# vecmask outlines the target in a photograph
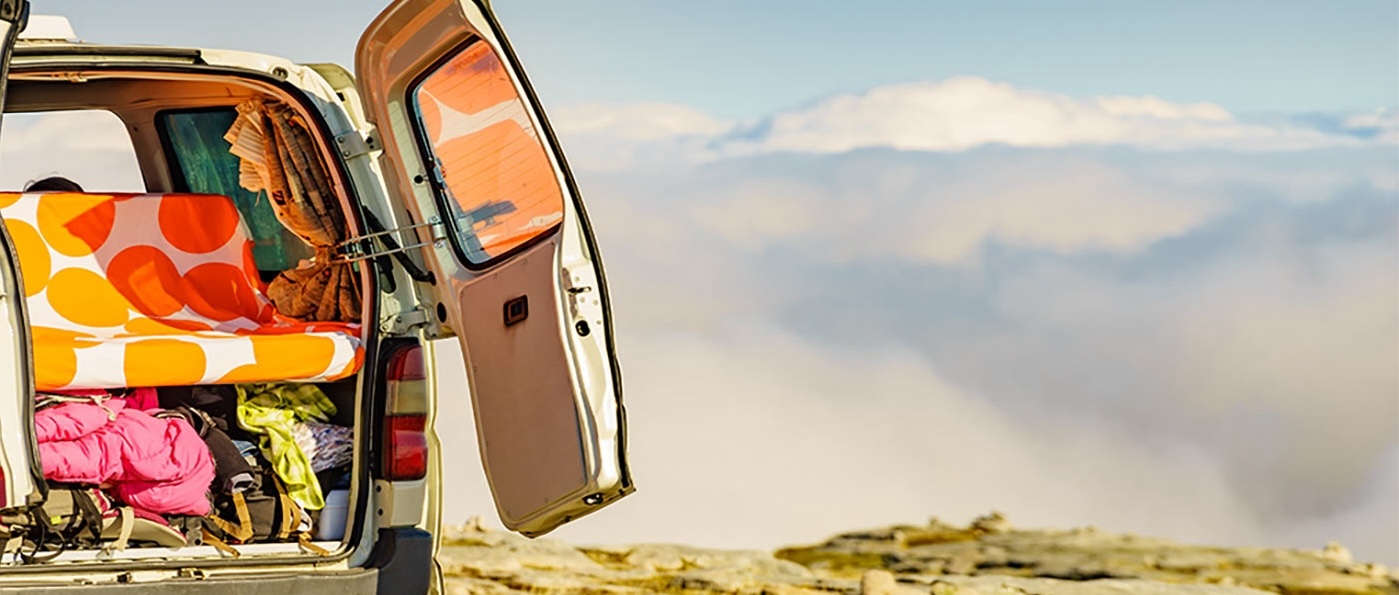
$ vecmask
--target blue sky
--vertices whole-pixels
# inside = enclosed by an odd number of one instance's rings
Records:
[[[1354,0],[1342,3],[1277,0],[1146,2],[1071,0],[1063,2],[913,2],[905,0],[846,2],[799,0],[660,2],[642,0],[499,0],[496,7],[548,104],[652,101],[682,103],[728,118],[753,118],[825,95],[914,80],[939,80],[962,73],[1083,98],[1106,94],[1155,95],[1177,102],[1213,101],[1236,113],[1364,110],[1399,103],[1399,3],[1386,0]],[[179,1],[38,0],[34,12],[67,14],[83,38],[96,41],[135,41],[258,50],[302,61],[336,61],[349,65],[357,35],[384,4],[377,0],[276,2],[265,0],[212,4]]]
[[[607,261],[626,385],[637,495],[559,532],[566,539],[596,542],[660,541],[754,548],[814,540],[847,529],[939,517],[960,522],[997,507],[1023,526],[1097,526],[1198,542],[1318,547],[1337,538],[1361,558],[1399,565],[1399,310],[1399,4],[1392,1],[969,2],[627,1],[498,0],[497,4],[574,166]],[[352,61],[351,48],[380,1],[238,2],[38,0],[36,12],[67,14],[85,39],[253,49],[302,61]],[[68,172],[91,188],[139,181],[117,122],[44,116],[6,119],[0,179],[13,186],[41,171],[81,164],[90,171]],[[478,469],[450,467],[446,520],[491,512]],[[474,449],[465,410],[444,408],[438,426],[453,453]]]

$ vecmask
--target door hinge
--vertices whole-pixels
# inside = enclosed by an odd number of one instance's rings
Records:
[[[438,217],[434,216],[425,223],[415,224],[389,230],[367,234],[349,239],[335,246],[333,261],[346,262],[364,260],[406,251],[431,245],[440,247],[447,239],[447,228]],[[415,229],[429,226],[431,233],[431,241],[400,245],[392,240],[392,234]]]
[[[425,308],[419,306],[410,310],[406,310],[383,318],[380,323],[380,332],[397,335],[405,333],[415,328],[428,325],[429,315]]]
[[[350,130],[335,137],[337,149],[343,158],[348,159],[380,149],[378,140],[372,133],[362,135],[358,130]]]

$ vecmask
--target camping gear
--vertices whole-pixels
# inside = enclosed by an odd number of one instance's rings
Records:
[[[217,539],[232,544],[271,541],[297,540],[311,528],[310,516],[288,493],[285,486],[270,469],[265,467],[257,470],[253,487],[242,492],[215,495],[213,512],[205,518],[205,529]]]
[[[316,524],[316,539],[331,541],[343,539],[347,518],[349,502],[349,490],[333,490],[326,493],[325,506],[321,511]]]
[[[353,458],[353,428],[313,421],[295,423],[292,428],[293,439],[310,461],[313,472],[317,473],[350,464]]]
[[[91,397],[92,401],[43,403],[35,414],[34,423],[41,465],[45,478],[62,483],[109,486],[122,502],[156,513],[204,515],[208,513],[209,505],[206,493],[215,473],[208,449],[192,426],[182,418],[160,419],[144,412],[126,407],[125,400]]]
[[[260,435],[259,446],[278,478],[285,482],[287,492],[302,507],[308,510],[320,510],[324,505],[323,495],[308,456],[299,447],[293,435],[293,425],[305,421],[325,422],[338,411],[333,403],[316,385],[287,383],[237,384],[239,425],[249,432]]]
[[[14,553],[25,563],[43,562],[71,549],[99,549],[102,555],[110,556],[114,552],[123,550],[135,542],[175,548],[183,547],[187,542],[183,534],[171,527],[159,515],[128,506],[120,506],[99,488],[93,486],[71,485],[49,482],[45,503],[24,514],[7,517],[4,529],[7,537],[6,553]]]
[[[230,493],[244,490],[252,486],[254,469],[244,457],[233,442],[207,413],[195,408],[181,406],[158,413],[157,417],[178,417],[189,422],[203,440],[214,462],[215,468],[215,475],[211,490]]]

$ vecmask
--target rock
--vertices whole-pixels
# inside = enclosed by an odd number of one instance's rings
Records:
[[[956,555],[949,561],[945,567],[944,572],[948,574],[966,575],[974,573],[978,566],[980,559],[980,555],[974,551],[965,551]]]
[[[1322,557],[1330,561],[1342,563],[1350,563],[1354,560],[1350,551],[1338,542],[1332,541],[1327,543],[1325,547],[1322,551]]]
[[[860,595],[927,595],[930,591],[904,586],[899,584],[892,573],[882,570],[867,571],[861,578],[860,589]]]
[[[530,540],[510,533],[490,530],[477,520],[444,529],[444,545],[437,558],[447,578],[447,594],[458,595],[546,594],[629,595],[649,594],[826,595],[836,594],[931,595],[1241,595],[1278,594],[1399,595],[1399,574],[1381,565],[1354,562],[1348,550],[1336,543],[1320,551],[1182,545],[1168,540],[1090,530],[1026,530],[1013,528],[994,512],[963,528],[931,520],[927,526],[900,526],[838,534],[822,544],[785,548],[774,553],[659,544],[627,546],[579,547],[549,539]]]
[[[996,511],[992,511],[991,513],[977,518],[972,521],[970,528],[984,533],[992,534],[1009,532],[1012,528],[1011,524],[1002,512]]]

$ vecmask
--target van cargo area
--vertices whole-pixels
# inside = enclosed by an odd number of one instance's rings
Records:
[[[0,212],[16,249],[28,309],[35,391],[31,423],[47,495],[40,506],[9,506],[0,518],[1,563],[25,565],[125,560],[344,558],[363,529],[362,493],[370,487],[366,420],[371,419],[366,382],[395,382],[402,393],[423,377],[421,357],[411,345],[387,357],[397,376],[365,372],[369,331],[360,321],[376,319],[372,265],[345,256],[342,248],[358,231],[348,177],[332,154],[334,144],[308,96],[276,79],[184,69],[178,61],[160,70],[62,66],[13,68],[9,81],[6,114],[98,110],[117,116],[130,134],[146,193],[114,192],[48,180],[0,194]],[[374,416],[398,424],[388,431],[423,434],[423,412],[383,411]],[[426,473],[426,442],[390,464],[424,467],[409,472]]]

